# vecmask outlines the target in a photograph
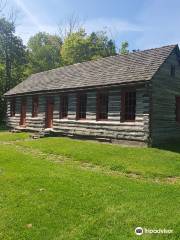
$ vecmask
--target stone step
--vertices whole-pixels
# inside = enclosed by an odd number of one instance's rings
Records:
[[[50,136],[52,135],[52,132],[50,131],[43,131],[45,130],[38,132],[33,135],[32,136],[33,139],[37,139]]]

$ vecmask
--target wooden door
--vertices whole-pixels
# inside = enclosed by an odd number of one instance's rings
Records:
[[[21,100],[21,105],[20,120],[20,126],[25,126],[26,124],[26,99],[25,98]]]
[[[53,113],[54,105],[54,101],[52,97],[48,97],[47,99],[46,108],[46,116],[45,127],[48,128],[52,128],[53,126]]]

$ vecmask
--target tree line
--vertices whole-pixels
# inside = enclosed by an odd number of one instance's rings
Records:
[[[30,38],[26,47],[23,43],[22,39],[16,35],[14,22],[6,19],[5,17],[0,17],[0,123],[5,119],[6,110],[6,106],[3,94],[26,78],[31,74],[52,69],[63,66],[90,60],[96,60],[103,57],[112,56],[117,54],[115,43],[112,39],[109,38],[107,33],[103,31],[94,32],[87,34],[84,28],[81,26],[75,29],[75,23],[72,28],[72,21],[69,28],[64,36],[60,35],[54,35],[44,32],[40,32],[31,37]],[[120,54],[124,54],[128,52],[128,42],[122,42],[120,50]]]

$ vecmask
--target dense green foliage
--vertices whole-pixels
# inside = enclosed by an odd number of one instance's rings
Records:
[[[4,142],[1,146],[0,151],[0,211],[1,215],[0,222],[0,238],[3,240],[32,240],[41,239],[45,240],[60,239],[66,240],[83,239],[115,240],[119,239],[126,240],[138,239],[143,237],[143,239],[169,239],[178,240],[180,231],[179,212],[179,205],[178,201],[180,188],[178,178],[176,182],[170,181],[165,182],[163,179],[155,180],[147,175],[147,178],[134,178],[133,174],[125,175],[120,168],[117,173],[108,171],[102,167],[104,155],[102,152],[102,159],[97,169],[95,161],[90,166],[87,163],[74,161],[75,155],[82,159],[85,153],[78,145],[79,141],[64,139],[60,139],[58,144],[56,138],[52,153],[56,152],[57,155],[46,153],[40,154],[29,147],[36,145],[36,149],[41,149],[40,142],[50,150],[49,145],[49,141],[54,141],[50,137],[46,143],[45,139],[35,140],[31,140],[28,147],[21,147],[17,141]],[[113,149],[120,159],[124,156],[128,162],[129,154],[129,148],[127,148],[127,156],[124,148],[107,144],[100,144],[88,142],[82,142],[81,145],[85,145],[86,150],[93,148],[94,156],[99,155],[99,145],[109,148],[109,157],[114,158]],[[169,163],[165,161],[170,157],[170,151],[142,149],[144,155],[151,155],[154,159],[153,151],[157,153],[157,161],[164,158],[164,164],[156,166],[163,172],[170,167]],[[153,234],[145,234],[140,237],[135,235],[134,230],[137,226],[141,226],[151,229],[173,229],[173,234],[166,235],[162,234],[155,235]],[[75,143],[74,156],[67,159],[63,157],[59,150],[65,148],[65,152],[71,152],[71,148]],[[171,158],[171,165],[171,169],[176,169],[179,153],[172,153],[177,160]],[[9,140],[21,139],[21,134],[16,134],[5,133],[5,139],[9,135]],[[138,159],[140,148],[134,148],[133,155]],[[132,170],[134,163],[136,169],[136,160],[131,159],[132,163]],[[146,170],[142,175],[146,176]],[[1,141],[3,141],[3,132],[2,135]],[[168,179],[164,174],[164,179]],[[147,161],[145,157],[143,161]]]
[[[51,35],[47,33],[39,32],[34,36],[30,38],[28,42],[29,58],[29,69],[30,73],[35,73],[48,70],[59,67],[61,65],[60,50],[62,43],[62,42],[61,38],[55,35]]]
[[[85,36],[87,35],[85,33],[82,29],[81,31],[74,33],[73,33],[66,38],[63,45],[61,50],[61,54],[63,61],[64,65],[69,64],[71,64],[84,61],[88,59],[87,45]]]
[[[0,18],[0,121],[4,119],[5,113],[5,105],[3,97],[3,94],[11,88],[13,87],[23,80],[25,76],[25,70],[27,62],[27,55],[25,47],[22,42],[22,40],[15,35],[15,29],[14,24],[8,21],[4,18]]]
[[[128,51],[128,47],[129,45],[127,41],[123,41],[121,44],[120,50],[120,54],[126,54],[130,51]]]
[[[61,53],[62,59],[64,64],[67,65],[90,60],[95,60],[99,58],[104,57],[111,56],[116,54],[115,47],[115,45],[112,40],[109,40],[105,32],[98,32],[96,33],[94,32],[89,35],[86,34],[85,30],[82,29],[78,31],[67,36],[62,46]]]
[[[116,49],[114,41],[112,39],[108,39],[106,32],[102,32],[102,31],[100,32],[92,32],[88,38],[87,38],[89,50],[89,60],[95,60],[99,58],[104,57],[112,56],[116,54]]]

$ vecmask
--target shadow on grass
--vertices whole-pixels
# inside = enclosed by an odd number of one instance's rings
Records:
[[[167,141],[169,142],[164,143],[154,146],[153,147],[153,148],[157,148],[162,150],[166,150],[177,153],[180,153],[180,138],[179,140],[175,140],[173,139],[171,140]]]

